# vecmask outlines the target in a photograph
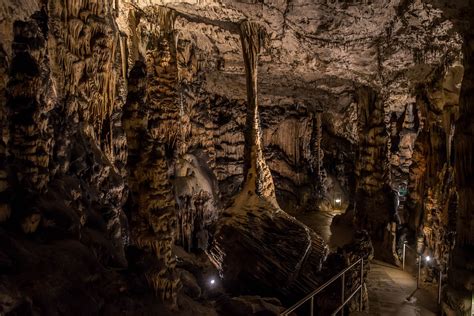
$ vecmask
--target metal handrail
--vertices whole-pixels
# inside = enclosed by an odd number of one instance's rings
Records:
[[[403,244],[402,259],[402,269],[404,272],[405,268],[405,262],[406,260],[405,261],[406,255],[406,248],[410,249],[416,253],[417,253],[415,249],[409,246],[405,240]]]
[[[332,315],[336,315],[340,310],[343,316],[343,307],[352,299],[355,294],[359,291],[361,292],[360,299],[360,311],[362,311],[363,300],[362,299],[362,290],[364,282],[364,274],[363,270],[364,266],[364,261],[362,257],[340,272],[325,283],[312,292],[296,303],[291,307],[279,315],[283,316],[287,316],[308,301],[310,301],[310,315],[313,316],[314,314],[314,297],[342,276],[342,288],[341,295],[342,293],[341,303],[336,310]],[[345,273],[351,269],[360,263],[360,283],[358,287],[351,293],[347,299],[345,297]]]
[[[419,289],[421,285],[421,266],[422,256],[413,248],[408,245],[406,241],[403,243],[402,260],[402,268],[403,272],[405,270],[406,252],[406,248],[410,249],[416,253],[417,257],[417,267],[418,271],[417,276],[417,288],[415,291]],[[434,268],[437,269],[439,273],[438,276],[438,291],[437,300],[438,304],[441,304],[442,288],[442,284],[443,272],[441,268],[439,267]],[[414,294],[413,292],[412,295]]]
[[[334,316],[340,311],[341,311],[346,304],[351,300],[356,293],[362,289],[362,285],[360,284],[354,291],[344,302],[344,303],[339,306],[331,315]],[[359,308],[362,309],[362,307]]]

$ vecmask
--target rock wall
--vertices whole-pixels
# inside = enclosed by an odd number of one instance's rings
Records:
[[[107,228],[119,254],[123,257],[123,244],[126,234],[122,234],[122,205],[126,191],[121,177],[126,157],[123,134],[121,130],[121,115],[119,111],[123,100],[118,93],[122,87],[116,69],[118,58],[115,44],[117,33],[113,26],[110,7],[72,1],[62,4],[44,5],[28,19],[16,21],[14,25],[11,56],[5,56],[9,64],[5,97],[4,120],[9,123],[2,126],[7,164],[5,189],[15,191],[19,189],[42,195],[47,194],[55,182],[70,178],[84,188],[73,194],[74,200],[80,200],[88,189],[92,190],[86,199],[100,204],[97,208],[104,218]],[[75,212],[82,227],[87,221],[87,211],[82,204]],[[82,18],[97,22],[91,23],[78,39],[74,27],[83,27]],[[31,217],[30,211],[24,210],[25,214],[19,215],[22,221]],[[35,211],[35,216],[40,223],[42,215]],[[35,232],[37,226],[27,229]],[[93,102],[86,98],[91,98],[94,90]],[[73,189],[66,186],[65,190]]]
[[[424,7],[435,13],[437,9],[417,1],[400,4],[398,17],[386,30],[386,40],[381,40],[378,47],[378,60],[379,78],[384,83],[379,89],[372,89],[372,106],[367,106],[369,98],[359,93],[359,104],[369,114],[362,113],[359,126],[361,133],[358,159],[362,168],[356,168],[358,180],[356,199],[359,225],[369,229],[375,242],[376,254],[387,260],[398,263],[401,243],[406,240],[414,242],[417,235],[421,243],[442,244],[448,248],[448,238],[423,234],[424,221],[433,222],[425,216],[424,201],[437,190],[447,191],[451,189],[439,189],[439,184],[433,180],[442,177],[444,163],[449,165],[452,145],[453,123],[456,119],[460,85],[463,70],[459,63],[460,58],[459,49],[461,41],[457,34],[452,37],[453,41],[446,45],[443,50],[437,50],[429,44],[437,35],[438,30],[433,29],[420,43],[409,35],[400,36],[400,30],[410,25],[407,14],[416,12]],[[409,70],[398,71],[389,57],[400,49],[411,51],[404,56],[404,63],[413,63]],[[447,214],[446,200],[444,197],[435,208]],[[454,28],[452,22],[445,22],[442,28]],[[433,27],[434,23],[426,21],[425,27]],[[447,221],[442,228],[449,232]]]
[[[449,287],[446,293],[444,308],[445,312],[456,313],[463,315],[467,315],[472,312],[472,303],[469,298],[474,290],[473,255],[473,247],[474,243],[472,231],[473,227],[472,202],[473,185],[472,180],[473,164],[472,155],[473,151],[472,138],[473,122],[472,118],[473,90],[473,80],[471,68],[474,58],[472,47],[473,41],[472,31],[470,30],[464,32],[464,44],[463,48],[465,73],[462,86],[460,101],[460,118],[457,122],[456,127],[456,131],[454,137],[456,157],[455,161],[456,177],[456,183],[459,199],[456,221],[456,244],[452,256],[449,274]]]
[[[74,309],[71,299],[66,293],[76,292],[78,304],[84,304],[84,310],[97,311],[102,307],[95,305],[86,290],[94,291],[103,286],[103,282],[117,277],[110,273],[95,275],[105,267],[123,267],[127,265],[124,248],[128,243],[128,226],[123,207],[127,194],[124,178],[127,154],[125,141],[121,126],[121,109],[124,101],[123,78],[120,65],[119,37],[115,22],[112,2],[72,1],[62,2],[25,2],[14,9],[12,2],[1,8],[10,11],[9,19],[2,22],[2,30],[9,29],[2,41],[2,80],[1,93],[2,167],[1,218],[2,270],[7,271],[1,283],[3,297],[8,303],[2,304],[2,312],[57,314],[60,309],[64,313],[71,313]],[[116,293],[120,285],[115,283],[109,293]],[[98,284],[89,284],[95,278]]]
[[[358,160],[356,164],[357,185],[356,190],[357,198],[356,202],[357,212],[357,219],[361,227],[365,227],[373,234],[375,240],[383,240],[383,232],[387,223],[390,222],[393,210],[393,204],[390,198],[390,192],[387,186],[387,180],[388,166],[386,158],[388,143],[388,137],[384,121],[384,110],[382,100],[377,96],[376,92],[369,89],[360,88],[358,97],[359,109],[359,131],[360,147],[358,153]]]

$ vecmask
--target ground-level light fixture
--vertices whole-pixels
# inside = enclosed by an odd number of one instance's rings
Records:
[[[426,256],[425,258],[426,262],[430,262],[431,261],[431,257],[430,256]]]
[[[338,210],[342,208],[342,198],[340,196],[336,196],[333,201],[333,208],[337,210]]]
[[[208,280],[208,287],[211,288],[215,288],[218,284],[218,279],[214,276],[210,276]]]

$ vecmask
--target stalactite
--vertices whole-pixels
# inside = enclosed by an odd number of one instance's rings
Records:
[[[112,114],[120,103],[117,99],[117,93],[119,89],[121,76],[117,74],[118,69],[116,65],[120,57],[124,52],[119,46],[120,37],[119,32],[114,22],[108,23],[102,19],[110,6],[110,1],[102,2],[96,2],[89,0],[68,0],[63,3],[54,2],[50,7],[52,27],[58,52],[54,57],[58,68],[53,70],[57,72],[63,71],[67,79],[59,84],[64,94],[69,97],[71,105],[77,102],[83,110],[81,114],[89,124],[93,125],[95,130],[95,137],[103,144],[104,148],[109,148],[109,155],[113,156],[111,151],[112,145],[109,139],[100,139],[100,135],[103,128],[108,129],[107,135],[111,135],[110,125],[104,126],[104,122],[110,119]],[[73,113],[75,109],[71,108],[69,112]]]
[[[160,6],[156,6],[151,8],[152,12],[151,14],[153,19],[160,27],[161,32],[170,32],[170,31],[175,29],[174,26],[176,18],[176,11],[166,7]]]

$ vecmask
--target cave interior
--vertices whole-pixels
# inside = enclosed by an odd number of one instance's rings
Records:
[[[474,0],[0,0],[0,315],[332,315],[336,310],[342,315],[474,315],[474,72]],[[392,290],[406,280],[410,292]],[[313,296],[328,280],[339,275],[338,279]],[[394,274],[401,276],[391,283],[381,280]],[[292,310],[304,297],[309,299]]]

